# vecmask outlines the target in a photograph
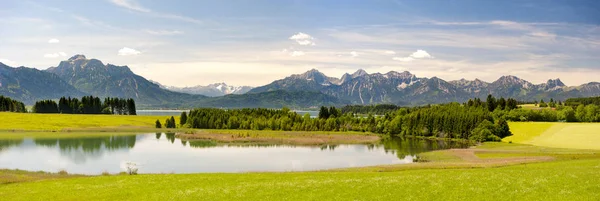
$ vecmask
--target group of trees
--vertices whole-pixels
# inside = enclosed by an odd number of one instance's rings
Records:
[[[285,108],[280,110],[259,108],[251,109],[230,109],[226,110],[210,108],[204,108],[191,110],[185,122],[181,121],[180,126],[184,127],[206,129],[234,129],[267,130],[308,131],[359,131],[393,135],[412,136],[438,137],[464,139],[470,139],[479,141],[498,140],[511,134],[505,119],[495,118],[485,105],[467,107],[457,103],[411,108],[403,108],[377,116],[371,114],[365,117],[359,117],[349,112],[344,114],[338,109],[334,107],[321,107],[318,118],[311,118],[309,114],[302,116]]]
[[[563,106],[563,103],[561,101],[555,102],[551,97],[550,102],[546,103],[542,98],[539,103],[539,105],[536,101],[535,105],[536,103],[536,107],[537,106],[544,108],[548,107],[553,108],[557,107],[558,106]]]
[[[600,106],[593,104],[585,105],[581,104],[574,108],[575,107],[570,106],[558,105],[554,108],[538,109],[518,109],[510,111],[502,111],[494,112],[494,116],[501,116],[508,120],[513,121],[532,121],[555,122],[559,121],[562,122],[600,122]]]
[[[37,101],[34,105],[32,109],[32,112],[37,113],[59,113],[59,108],[56,102],[52,100],[44,100],[40,101]]]
[[[498,99],[491,95],[488,95],[485,102],[482,102],[482,100],[478,98],[473,99],[469,99],[464,105],[466,106],[473,107],[484,107],[488,109],[491,112],[497,109],[502,110],[510,110],[518,108],[518,102],[514,99],[511,98],[505,99],[502,97]]]
[[[577,107],[580,105],[582,105],[586,106],[591,104],[596,105],[600,105],[600,96],[598,97],[594,97],[576,98],[570,98],[566,100],[565,101],[564,103],[566,106]]]
[[[0,112],[27,112],[24,103],[14,100],[8,97],[0,96]]]
[[[36,102],[33,107],[33,112],[38,113],[52,113],[75,114],[107,114],[130,115],[136,115],[135,101],[133,99],[111,98],[105,98],[103,103],[99,97],[89,96],[85,96],[80,99],[68,97],[60,97],[58,104],[52,100],[44,100]]]
[[[391,104],[379,104],[377,105],[347,105],[341,108],[341,112],[344,114],[348,113],[361,114],[370,114],[383,115],[386,113],[395,111],[401,108],[399,106]]]

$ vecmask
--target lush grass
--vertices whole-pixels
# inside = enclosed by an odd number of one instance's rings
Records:
[[[65,172],[57,173],[38,172],[34,172],[19,170],[10,170],[0,169],[0,185],[20,182],[24,182],[40,180],[49,180],[63,178],[68,178],[81,177],[84,175],[71,175]]]
[[[522,143],[548,147],[580,149],[589,149],[600,150],[600,127],[600,123],[561,123],[539,122],[511,122],[509,125],[513,136],[508,137],[503,139],[504,142]]]
[[[556,124],[552,122],[509,122],[509,126],[511,131],[513,135],[505,138],[501,141],[507,142],[520,143],[526,143],[532,139],[540,135],[549,128]]]
[[[46,114],[20,113],[0,112],[0,119],[5,120],[0,122],[0,130],[47,131],[62,131],[69,130],[92,129],[96,130],[114,128],[141,129],[153,129],[155,125],[155,122],[158,118],[163,124],[166,119],[166,116],[136,116],[114,115],[85,115],[63,114]],[[178,117],[176,117],[176,122],[178,122]]]
[[[219,174],[149,175],[125,176],[104,176],[19,183],[0,186],[0,197],[6,200],[169,200],[342,200],[507,200],[587,200],[595,198],[600,190],[600,170],[600,160],[577,160],[530,164],[496,168],[429,170],[416,170],[384,173],[370,172],[331,172]]]

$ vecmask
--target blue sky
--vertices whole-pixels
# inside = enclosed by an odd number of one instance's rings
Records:
[[[420,77],[436,76],[448,80],[464,78],[492,81],[503,75],[511,74],[538,83],[554,78],[560,78],[568,85],[577,85],[592,81],[600,81],[600,1],[591,0],[533,1],[442,0],[406,1],[401,0],[345,1],[307,0],[286,1],[282,0],[257,1],[241,0],[224,1],[176,0],[171,1],[141,0],[54,1],[0,0],[0,61],[11,66],[25,66],[43,69],[53,66],[75,54],[84,54],[89,58],[97,58],[106,63],[129,66],[135,73],[168,85],[181,86],[204,85],[217,82],[225,82],[229,84],[259,86],[284,77],[316,68],[330,76],[340,77],[345,72],[351,73],[360,68],[370,73],[407,70]]]

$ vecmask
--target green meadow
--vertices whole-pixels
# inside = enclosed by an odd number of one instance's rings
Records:
[[[0,130],[11,131],[59,131],[82,130],[105,130],[109,131],[120,130],[153,129],[157,119],[164,123],[167,117],[168,116],[137,116],[115,115],[96,115],[74,114],[46,114],[24,113],[20,113],[0,112],[0,118],[6,121],[0,121]],[[180,117],[176,117],[176,123]]]
[[[513,136],[508,137],[503,139],[504,142],[508,142],[529,144],[538,146],[577,149],[587,149],[600,150],[600,123],[562,123],[540,122],[511,122],[509,125]]]
[[[72,175],[64,172],[58,173],[31,172],[15,170],[0,170],[0,199],[5,200],[518,200],[596,200],[600,189],[600,145],[596,142],[600,142],[600,124],[586,123],[551,123],[509,122],[513,135],[500,142],[488,142],[466,149],[439,150],[420,154],[418,163],[337,169],[308,172],[262,173],[214,173],[180,174],[104,175]],[[69,137],[94,136],[108,133],[112,135],[127,128],[152,131],[154,120],[167,117],[136,116],[76,115],[56,115],[0,113],[0,118],[7,118],[15,121],[0,121],[1,138],[56,136]],[[280,136],[282,132],[270,131],[186,130],[186,132],[202,133],[206,132],[230,136]],[[287,132],[282,135],[304,135],[311,137],[305,133]],[[330,135],[334,133],[320,131],[319,135]],[[89,132],[102,129],[102,132]],[[21,130],[12,132],[16,127]],[[357,136],[365,134],[353,133]]]

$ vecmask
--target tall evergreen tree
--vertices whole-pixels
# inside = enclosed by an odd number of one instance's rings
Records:
[[[185,125],[187,122],[187,114],[184,110],[184,113],[183,111],[180,117],[180,125]]]

